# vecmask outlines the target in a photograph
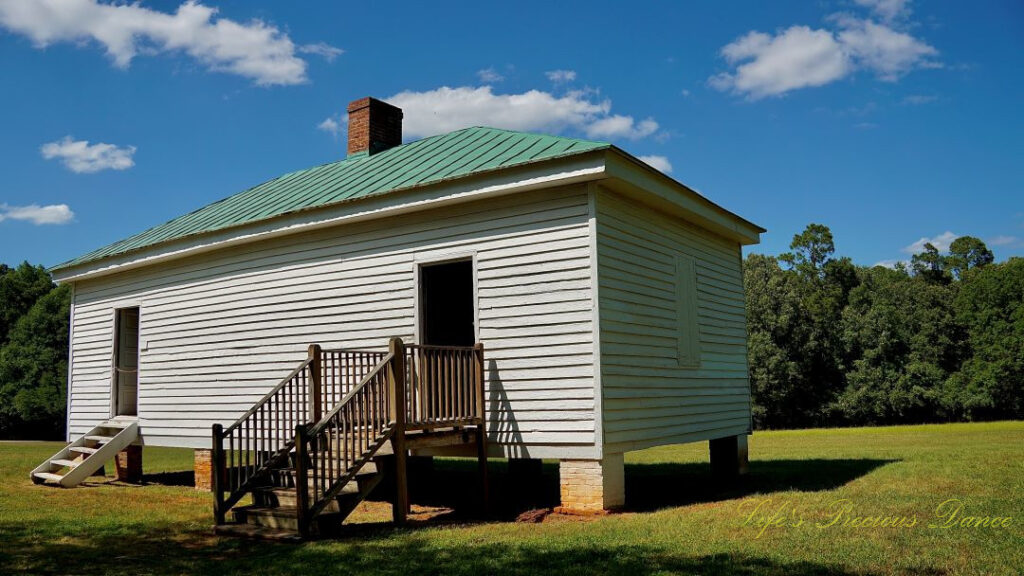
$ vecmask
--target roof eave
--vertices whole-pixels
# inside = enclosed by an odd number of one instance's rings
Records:
[[[292,212],[253,223],[194,235],[75,265],[50,269],[56,282],[63,283],[85,280],[234,246],[328,227],[502,195],[605,178],[605,148],[590,151],[414,187],[388,193]]]
[[[619,188],[642,197],[647,203],[674,211],[681,217],[717,234],[736,241],[743,245],[751,245],[760,243],[760,234],[767,230],[718,205],[684,184],[670,177],[617,147],[612,146],[607,152],[606,171],[609,178],[619,183]]]

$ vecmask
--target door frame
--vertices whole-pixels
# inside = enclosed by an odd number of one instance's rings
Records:
[[[413,305],[414,309],[414,323],[413,340],[415,344],[422,344],[422,316],[421,311],[422,299],[421,274],[422,268],[440,264],[462,261],[471,261],[474,337],[475,343],[480,343],[480,337],[478,275],[478,255],[476,250],[437,252],[419,254],[415,256],[413,265],[414,291]]]
[[[136,419],[139,413],[141,362],[141,354],[143,349],[142,330],[142,324],[143,308],[140,302],[127,301],[115,303],[111,316],[112,328],[111,332],[110,361],[109,418],[114,418],[118,416],[118,397],[117,360],[120,332],[119,314],[121,310],[136,308],[139,316],[137,335],[138,341],[136,355],[137,374],[136,379]]]

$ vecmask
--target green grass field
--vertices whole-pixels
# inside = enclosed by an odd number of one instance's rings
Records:
[[[297,544],[255,542],[212,536],[210,496],[185,486],[192,451],[146,448],[144,456],[147,479],[142,487],[102,480],[71,490],[32,485],[26,473],[59,446],[53,443],[0,443],[0,572],[40,574],[489,574],[493,573],[579,575],[614,574],[1024,574],[1024,422],[769,432],[755,434],[751,440],[751,475],[734,485],[713,482],[709,476],[705,443],[653,449],[627,455],[627,511],[593,519],[550,516],[540,524],[517,523],[506,519],[519,508],[548,504],[557,496],[557,467],[546,465],[540,494],[523,494],[505,474],[502,461],[492,463],[493,495],[503,519],[483,522],[441,509],[473,489],[472,462],[438,461],[432,476],[435,488],[419,486],[412,502],[434,507],[401,530],[388,525],[389,505],[370,502],[359,508],[343,538]],[[997,526],[947,525],[952,515],[999,518]]]

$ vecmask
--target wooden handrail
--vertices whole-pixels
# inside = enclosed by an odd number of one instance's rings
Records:
[[[311,436],[322,431],[352,397],[356,395],[362,388],[366,386],[370,379],[386,366],[393,357],[389,354],[372,369],[370,373],[366,375],[360,383],[349,392],[345,396],[332,410],[309,428],[309,435]]]
[[[408,402],[406,430],[420,430],[478,424],[484,420],[483,380],[483,348],[481,344],[470,347],[422,345],[407,345]]]
[[[259,400],[248,410],[232,424],[223,430],[223,434],[228,434],[240,426],[243,422],[254,414],[260,407],[268,402],[273,397],[279,393],[286,384],[309,366],[311,359],[308,359],[302,363],[270,391]]]
[[[401,380],[394,379],[396,356],[393,351],[387,354],[333,409],[318,422],[310,427],[300,426],[296,428],[295,444],[296,452],[295,465],[297,518],[300,534],[307,535],[310,529],[310,523],[372,457],[383,444],[392,438],[396,427],[392,417],[396,403],[392,391]]]
[[[294,449],[297,520],[302,534],[308,533],[311,522],[388,440],[393,443],[396,473],[395,522],[404,522],[409,508],[405,474],[405,431],[475,426],[482,478],[486,479],[486,414],[484,390],[484,351],[481,343],[472,347],[408,345],[394,337],[387,351],[308,348],[308,358],[226,429],[216,423],[212,430],[212,465],[215,519],[223,524],[226,512],[253,486],[256,479],[287,462]]]

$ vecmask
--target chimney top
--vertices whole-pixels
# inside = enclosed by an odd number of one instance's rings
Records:
[[[347,152],[350,157],[364,153],[371,155],[391,148],[400,145],[402,140],[402,122],[403,114],[400,108],[371,97],[367,97],[351,102],[347,109],[349,115],[348,130],[348,143]]]

